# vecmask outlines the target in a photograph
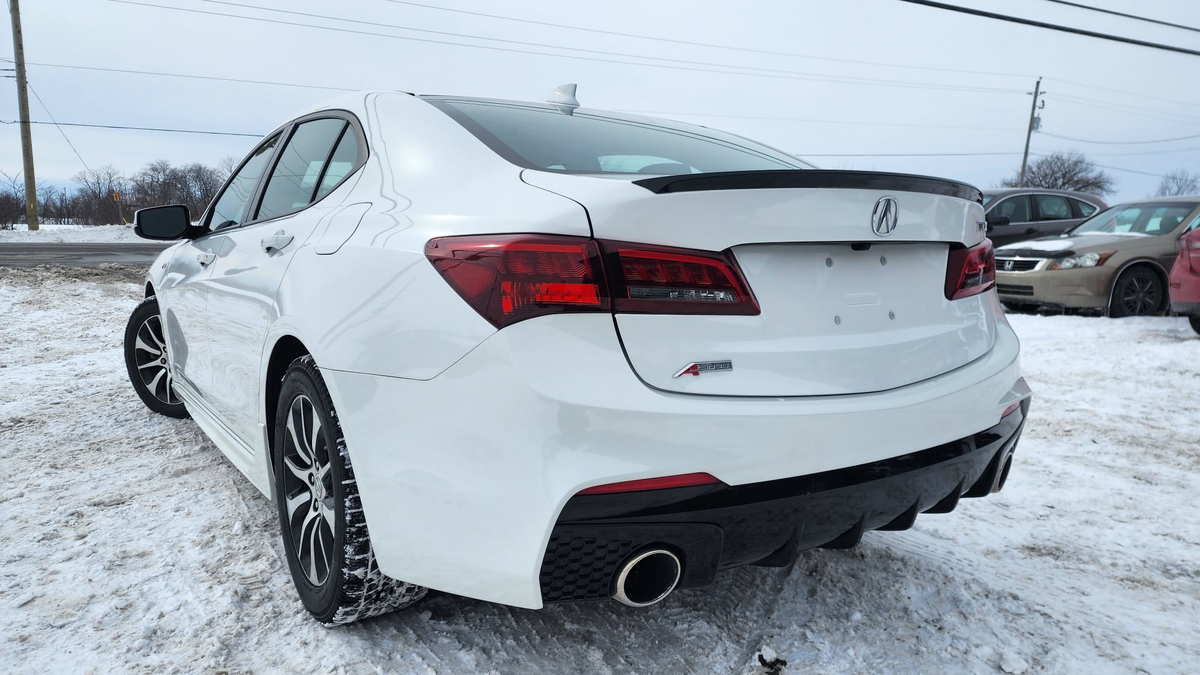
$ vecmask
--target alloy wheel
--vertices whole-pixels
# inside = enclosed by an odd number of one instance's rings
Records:
[[[147,318],[137,330],[134,353],[137,370],[143,384],[155,399],[169,405],[178,405],[180,401],[173,389],[173,377],[167,353],[160,318],[157,314]]]
[[[1127,277],[1123,282],[1120,289],[1119,298],[1122,308],[1127,315],[1143,315],[1150,314],[1158,310],[1161,302],[1161,292],[1160,283],[1153,273],[1146,270],[1136,270]]]
[[[288,531],[305,577],[313,586],[323,586],[328,579],[334,555],[335,505],[328,444],[322,431],[322,424],[312,402],[307,396],[301,394],[295,397],[289,407],[283,451],[283,463],[286,469],[282,477],[284,490]]]

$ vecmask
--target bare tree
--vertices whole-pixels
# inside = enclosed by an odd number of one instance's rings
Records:
[[[223,183],[236,169],[238,165],[238,158],[234,156],[229,155],[218,161],[217,168],[220,180]]]
[[[1184,169],[1178,169],[1164,175],[1154,196],[1158,197],[1200,194],[1200,174],[1191,173]]]
[[[1078,191],[1103,196],[1115,191],[1115,182],[1113,178],[1098,168],[1081,153],[1056,153],[1041,158],[1028,166],[1024,187]],[[1018,187],[1019,175],[1015,175],[1001,182],[1003,187]]]
[[[24,187],[24,182],[20,174],[12,175],[0,171],[0,230],[13,230],[15,224],[25,220]]]
[[[128,182],[119,170],[110,165],[93,170],[79,172],[73,179],[78,185],[75,195],[78,208],[78,222],[85,224],[121,223],[118,206],[112,195],[128,193]]]

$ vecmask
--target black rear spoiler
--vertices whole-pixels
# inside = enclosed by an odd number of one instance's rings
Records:
[[[794,188],[862,189],[925,193],[954,197],[982,204],[982,194],[979,189],[967,184],[940,178],[894,173],[838,170],[765,170],[721,172],[655,177],[637,180],[633,183],[658,194],[718,190]]]

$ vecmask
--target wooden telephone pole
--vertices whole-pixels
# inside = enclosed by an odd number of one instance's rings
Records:
[[[9,0],[12,31],[20,125],[24,171],[27,228],[32,231],[39,230],[38,205],[32,146],[32,141],[23,44],[19,7],[19,0]]]
[[[1035,131],[1038,124],[1037,115],[1038,105],[1041,93],[1040,88],[1041,77],[1039,77],[1035,85],[1028,126],[1020,172],[1018,182],[1018,188],[1024,187],[1027,168],[1030,142],[1032,133]]]

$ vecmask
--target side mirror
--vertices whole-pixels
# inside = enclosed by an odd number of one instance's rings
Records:
[[[988,216],[986,220],[989,233],[994,226],[1005,226],[1011,224],[1011,218],[1007,216]]]
[[[135,234],[143,238],[154,240],[176,240],[186,236],[191,226],[191,222],[189,210],[186,205],[169,205],[142,209],[134,213]]]

